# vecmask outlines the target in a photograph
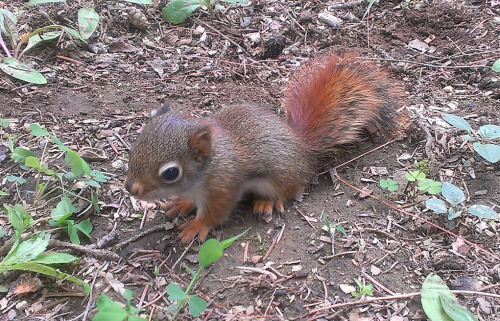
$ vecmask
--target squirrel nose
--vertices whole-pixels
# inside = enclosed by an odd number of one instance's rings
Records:
[[[128,178],[127,178],[125,182],[125,188],[128,192],[134,196],[136,196],[140,195],[143,191],[142,185],[138,183],[136,183],[132,180]]]

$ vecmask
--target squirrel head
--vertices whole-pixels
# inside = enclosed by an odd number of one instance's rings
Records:
[[[125,188],[136,198],[144,200],[153,200],[165,198],[174,194],[181,195],[190,189],[200,178],[212,152],[212,128],[201,120],[192,118],[185,118],[172,111],[166,104],[159,109],[153,112],[151,117],[134,143],[130,152],[130,158],[128,171],[125,182]]]

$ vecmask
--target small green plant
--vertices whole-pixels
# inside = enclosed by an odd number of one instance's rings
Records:
[[[244,5],[249,5],[247,0],[181,0],[173,0],[168,3],[168,5],[162,9],[162,13],[164,21],[174,24],[179,24],[183,22],[188,19],[191,14],[196,10],[202,7],[207,8],[211,15],[214,10],[221,11],[219,10],[225,9],[218,2],[224,2],[234,4],[238,3]]]
[[[79,261],[78,258],[66,253],[44,253],[49,244],[50,234],[46,234],[42,231],[37,233],[26,239],[22,239],[22,233],[29,229],[36,223],[22,205],[18,204],[12,207],[5,204],[4,205],[9,221],[13,227],[14,231],[14,242],[8,253],[0,263],[0,273],[13,270],[31,271],[62,279],[66,279],[79,285],[83,286],[85,295],[90,292],[90,286],[85,282],[69,274],[60,271],[52,266]]]
[[[435,197],[426,201],[426,207],[437,213],[443,214],[447,213],[450,221],[460,216],[466,209],[471,214],[478,217],[488,219],[498,219],[499,215],[491,208],[487,206],[477,204],[472,206],[467,209],[465,205],[463,204],[466,200],[464,192],[456,186],[445,181],[442,185],[441,193],[445,200],[445,201]]]
[[[126,300],[126,305],[127,306],[123,307],[111,299],[105,294],[101,294],[97,301],[97,307],[98,313],[93,317],[92,321],[144,321],[148,320],[137,316],[138,313],[142,311],[142,309],[136,308],[131,304],[132,294],[131,290],[125,289],[123,294]]]
[[[346,232],[343,226],[339,223],[332,224],[329,220],[326,213],[323,214],[323,219],[331,238],[331,246],[332,254],[335,254],[335,246],[334,248],[335,242],[335,236],[337,230],[345,236],[347,236]]]
[[[365,18],[369,13],[373,5],[377,0],[367,0],[368,4],[368,6],[362,18],[363,21]]]
[[[369,284],[366,285],[358,279],[356,278],[354,279],[353,279],[356,284],[357,288],[358,286],[359,291],[355,291],[351,292],[351,295],[356,298],[359,299],[364,295],[373,296],[373,285],[369,283]]]
[[[199,269],[195,272],[187,268],[193,277],[184,292],[179,285],[172,283],[167,286],[168,300],[177,302],[170,305],[167,310],[173,314],[173,320],[175,320],[186,302],[188,302],[190,315],[195,318],[197,317],[206,309],[207,303],[204,299],[196,295],[191,295],[189,294],[191,290],[202,271],[216,261],[223,255],[223,251],[239,238],[246,234],[248,230],[232,238],[224,240],[221,242],[215,239],[209,239],[202,245],[198,253]]]
[[[474,150],[482,157],[492,163],[497,163],[500,159],[500,145],[489,143],[499,139],[500,137],[500,126],[494,125],[482,125],[477,131],[473,130],[470,124],[464,118],[450,114],[443,114],[442,116],[444,120],[456,128],[467,132],[467,134],[460,136],[465,140],[471,142]]]
[[[17,24],[17,17],[10,11],[4,8],[0,8],[0,46],[3,50],[6,56],[0,55],[0,70],[13,77],[26,82],[37,84],[46,84],[47,80],[41,73],[20,61],[21,57],[28,51],[34,47],[44,42],[53,41],[61,37],[65,33],[84,42],[90,37],[95,30],[100,16],[95,12],[93,8],[82,8],[78,12],[79,31],[62,25],[49,25],[20,36]],[[33,0],[29,3],[36,2],[37,3],[52,2],[57,1]],[[1,34],[7,35],[9,41],[7,46]]]
[[[417,187],[419,191],[426,192],[433,195],[437,194],[441,191],[441,187],[442,183],[431,179],[426,178],[426,174],[419,170],[406,173],[405,176],[408,181],[412,183],[417,183]]]
[[[10,136],[8,144],[11,154],[11,158],[16,162],[20,164],[22,169],[34,169],[37,173],[37,182],[35,186],[35,205],[41,199],[51,196],[57,191],[61,192],[60,200],[51,212],[51,218],[48,223],[54,227],[59,227],[67,232],[72,242],[76,244],[80,244],[79,232],[80,233],[91,239],[90,234],[93,228],[91,224],[87,219],[76,224],[70,218],[78,209],[74,206],[70,197],[82,199],[89,204],[88,209],[93,208],[96,212],[100,211],[98,204],[97,191],[100,187],[100,183],[106,182],[109,178],[97,170],[92,170],[88,164],[77,152],[72,150],[63,144],[55,135],[51,135],[48,131],[37,124],[30,124],[30,134],[34,137],[46,137],[44,151],[39,158],[31,151],[23,147],[14,147],[14,141]],[[69,166],[69,170],[65,172],[59,171],[49,168],[49,164],[45,160],[45,152],[51,143],[56,145],[59,150],[65,154],[65,164]],[[26,178],[9,175],[6,180],[20,185],[26,182]],[[75,193],[75,189],[87,188],[90,192],[90,200],[79,193]]]
[[[497,59],[492,66],[492,70],[496,72],[500,72],[500,59]]]
[[[477,321],[478,319],[468,310],[460,304],[454,294],[450,290],[442,279],[437,275],[432,273],[427,276],[422,286],[421,293],[421,302],[425,313],[431,321]]]
[[[399,187],[397,182],[389,178],[387,179],[380,179],[379,184],[382,188],[387,190],[391,192],[397,191]]]

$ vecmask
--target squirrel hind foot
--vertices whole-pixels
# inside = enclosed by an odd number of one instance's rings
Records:
[[[273,209],[276,209],[280,214],[284,212],[284,207],[283,202],[282,200],[278,200],[274,201],[275,200],[261,199],[256,199],[253,203],[253,212],[266,222],[268,222],[272,219],[272,215]]]
[[[189,243],[198,234],[198,238],[201,242],[205,241],[205,240],[211,228],[211,227],[203,223],[200,219],[196,218],[197,219],[190,220],[184,223],[180,226],[181,232],[179,236],[183,243]]]
[[[178,215],[183,216],[187,216],[194,208],[194,204],[188,198],[180,196],[174,195],[169,197],[169,199],[165,202],[161,202],[160,205],[171,218]]]

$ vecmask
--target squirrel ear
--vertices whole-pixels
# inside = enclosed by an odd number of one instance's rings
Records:
[[[195,158],[197,161],[201,161],[205,158],[208,157],[211,152],[212,148],[211,139],[211,128],[208,126],[202,126],[204,127],[194,130],[189,136],[189,145],[194,148],[196,154]]]
[[[152,111],[151,113],[151,117],[154,117],[168,112],[171,111],[171,110],[170,106],[166,103],[164,103],[161,107],[157,109]]]

